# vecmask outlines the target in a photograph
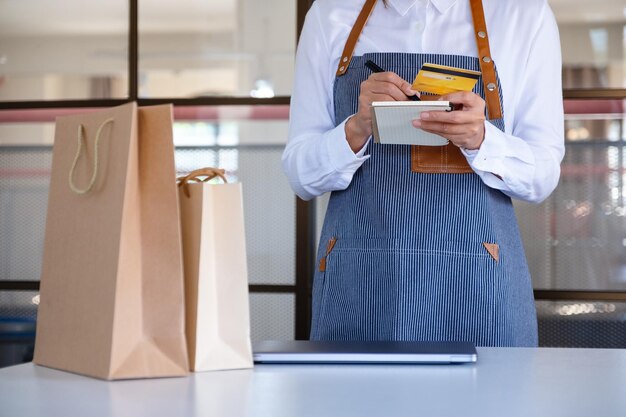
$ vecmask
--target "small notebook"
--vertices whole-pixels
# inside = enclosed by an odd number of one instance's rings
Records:
[[[443,146],[448,144],[448,140],[438,135],[426,132],[420,129],[413,127],[412,121],[420,118],[420,113],[424,111],[452,111],[449,101],[390,101],[388,102],[372,102],[372,109],[373,133],[375,143],[386,144],[420,145],[427,146]]]

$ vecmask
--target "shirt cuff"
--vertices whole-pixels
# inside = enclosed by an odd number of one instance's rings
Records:
[[[339,172],[355,172],[370,156],[365,154],[370,138],[359,152],[355,154],[352,150],[347,140],[345,132],[345,125],[349,117],[339,125],[325,134],[325,141],[330,163],[335,170]]]
[[[487,121],[485,123],[485,139],[478,150],[462,150],[462,151],[471,167],[476,171],[495,174],[503,178],[507,173],[507,164],[505,164],[505,159],[510,158],[526,164],[532,164],[534,160],[532,152],[525,143],[519,139],[506,134],[491,123]]]

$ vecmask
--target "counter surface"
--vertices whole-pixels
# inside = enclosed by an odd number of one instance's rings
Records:
[[[626,416],[626,350],[479,348],[477,364],[452,365],[259,365],[249,370],[198,373],[182,378],[106,382],[29,364],[0,369],[0,417],[76,416],[175,417],[181,416],[224,417],[258,416],[277,417],[375,416],[478,417],[596,416],[615,417]]]

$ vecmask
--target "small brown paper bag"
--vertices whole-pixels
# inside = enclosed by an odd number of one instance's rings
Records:
[[[135,102],[100,112],[57,118],[47,218],[34,363],[104,379],[115,379],[181,376],[187,374],[187,356],[184,332],[184,304],[181,244],[176,191],[171,106],[166,105],[137,109]]]

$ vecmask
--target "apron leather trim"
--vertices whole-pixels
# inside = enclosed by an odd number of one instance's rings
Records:
[[[338,65],[336,76],[343,76],[347,71],[352,58],[355,47],[360,35],[372,12],[377,1],[378,0],[366,0],[366,1],[351,31],[344,47],[344,49]]]
[[[494,61],[491,55],[488,35],[482,0],[470,0],[470,5],[473,19],[479,62],[482,74],[485,93],[485,99],[488,112],[489,120],[499,119],[502,118],[502,113],[499,88],[497,80]]]
[[[332,237],[328,242],[326,252],[323,258],[320,259],[319,266],[319,271],[321,272],[325,272],[326,270],[326,259],[327,257],[331,252],[335,245],[337,241],[337,237]]]
[[[417,173],[442,173],[457,174],[474,173],[459,148],[452,144],[444,146],[411,146],[411,171]]]
[[[484,242],[483,244],[486,249],[491,256],[496,262],[497,263],[499,263],[499,245],[497,244]]]

